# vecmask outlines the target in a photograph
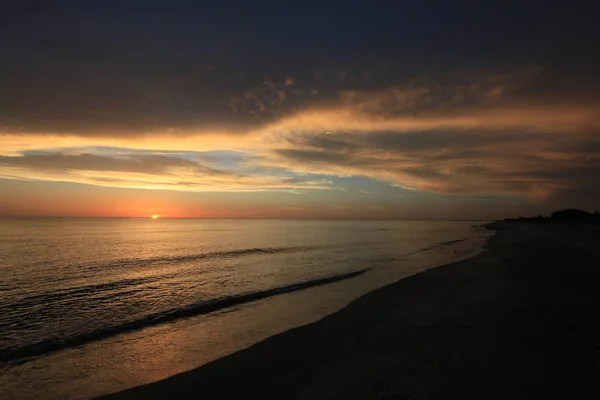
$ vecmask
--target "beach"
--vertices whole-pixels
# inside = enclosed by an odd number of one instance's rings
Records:
[[[4,278],[0,285],[0,308],[7,311],[0,314],[0,398],[7,400],[35,399],[40,400],[88,399],[155,382],[177,374],[195,369],[293,328],[313,323],[340,310],[365,294],[427,269],[465,259],[479,253],[491,231],[467,221],[318,221],[235,220],[133,219],[33,219],[0,221],[0,249]]]
[[[497,232],[489,241],[484,252],[470,259],[428,270],[367,294],[340,311],[312,324],[289,330],[243,350],[193,370],[153,383],[106,396],[101,399],[217,398],[344,399],[540,398],[547,397],[580,398],[597,398],[600,393],[600,314],[597,309],[600,302],[600,225],[520,222],[497,222],[487,226]]]

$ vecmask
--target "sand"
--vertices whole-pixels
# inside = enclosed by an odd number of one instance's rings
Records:
[[[103,397],[107,399],[239,399],[461,399],[600,398],[600,226],[518,222],[501,222],[490,225],[499,232],[489,240],[487,250],[474,258],[426,271],[363,296],[342,310],[315,323],[279,334],[249,348],[196,369],[164,380]]]

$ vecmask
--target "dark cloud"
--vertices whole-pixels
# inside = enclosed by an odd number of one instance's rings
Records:
[[[548,146],[563,139],[565,135],[555,134],[533,133],[513,130],[491,129],[436,129],[413,132],[399,132],[395,131],[381,132],[370,132],[366,134],[338,134],[329,136],[311,134],[291,136],[286,140],[296,146],[305,147],[336,152],[345,152],[354,150],[367,149],[395,152],[409,152],[413,154],[437,152],[434,157],[440,160],[444,159],[461,158],[483,156],[487,148],[496,144],[508,145],[513,144],[518,146],[527,143],[536,143]],[[574,150],[579,149],[571,143]]]
[[[247,168],[234,162],[223,153],[215,154],[215,160],[206,160],[205,154],[192,152],[180,153],[153,154],[146,150],[135,150],[123,148],[97,147],[96,154],[87,152],[91,149],[71,149],[60,151],[45,150],[25,151],[15,156],[0,156],[0,177],[12,179],[43,180],[73,182],[104,186],[147,188],[190,191],[219,191],[223,192],[256,191],[286,191],[293,192],[299,189],[309,190],[330,188],[332,182],[320,176],[299,175],[287,170],[271,170],[256,168]],[[219,169],[203,164],[200,160],[219,165]]]
[[[401,172],[405,173],[409,175],[414,176],[419,178],[432,179],[438,180],[448,178],[447,174],[445,174],[433,167],[427,166],[417,166],[415,167],[410,167],[401,169]]]
[[[491,171],[487,168],[483,166],[473,165],[465,165],[467,166],[458,167],[455,169],[457,173],[467,175],[483,175],[490,172]]]
[[[595,182],[577,186],[575,185],[571,185],[567,187],[558,189],[552,194],[550,201],[557,206],[562,207],[566,204],[572,207],[580,207],[592,211],[596,211],[598,208],[598,204],[597,199],[600,198],[600,183],[597,179]]]
[[[364,1],[308,1],[296,2],[225,0],[217,2],[140,0],[87,2],[63,0],[4,1],[0,22],[0,46],[4,62],[0,64],[0,124],[5,131],[133,135],[154,130],[196,128],[244,131],[307,107],[330,103],[354,91],[376,91],[394,87],[418,77],[433,76],[435,81],[450,79],[459,90],[444,91],[434,85],[426,85],[428,93],[412,104],[392,90],[388,92],[392,104],[384,103],[387,113],[395,113],[395,105],[402,104],[402,111],[419,112],[422,106],[435,107],[439,102],[458,101],[465,105],[487,102],[500,95],[548,96],[548,88],[558,87],[558,94],[590,87],[597,60],[598,31],[592,13],[580,6],[565,12],[544,2],[482,4],[474,1],[415,1],[375,3]],[[546,80],[536,88],[525,90],[518,77],[509,86],[496,76],[485,76],[479,87],[464,86],[456,70],[472,78],[472,71],[511,70],[532,64],[551,66],[553,86]]]
[[[403,133],[396,132],[341,134],[323,137],[295,136],[290,142],[297,148],[285,150],[277,150],[276,154],[301,168],[314,163],[321,172],[373,176],[411,188],[451,195],[459,194],[466,195],[490,193],[534,198],[539,201],[552,202],[568,199],[583,201],[578,196],[582,193],[595,193],[600,184],[600,153],[591,151],[600,144],[600,135],[548,134],[517,131],[441,130]],[[590,205],[595,199],[590,196],[586,200]]]
[[[292,145],[303,147],[310,147],[322,150],[338,152],[356,149],[360,145],[352,136],[340,135],[339,134],[334,137],[327,135],[313,135],[292,135],[286,138],[286,141]]]
[[[318,151],[294,149],[280,149],[275,151],[276,153],[286,158],[305,163],[320,163],[343,164],[353,162],[353,158],[349,155],[324,151]]]
[[[169,173],[169,168],[188,168],[199,174],[221,174],[222,172],[193,161],[185,160],[180,158],[161,155],[143,155],[137,154],[119,157],[102,156],[88,153],[76,154],[48,153],[38,153],[32,152],[17,156],[0,156],[0,166],[11,167],[17,167],[50,171],[77,171],[121,172],[160,175]]]
[[[109,0],[90,2],[71,0],[5,0],[0,15],[0,132],[6,140],[0,160],[3,176],[26,179],[69,180],[84,183],[141,187],[238,190],[329,187],[328,182],[307,178],[318,174],[367,176],[407,188],[455,196],[485,197],[489,195],[524,197],[546,202],[591,201],[597,197],[600,148],[599,124],[600,82],[596,74],[600,63],[600,36],[594,11],[583,6],[557,7],[545,1],[503,2],[416,0],[388,2],[307,0],[303,2],[227,0],[216,2],[184,0]],[[251,159],[184,154],[178,149],[243,150]],[[127,152],[100,145],[147,148]],[[60,147],[80,146],[83,151]]]
[[[476,149],[492,145],[496,143],[505,143],[531,141],[535,139],[535,134],[530,134],[526,135],[522,132],[491,131],[481,130],[435,130],[431,131],[412,132],[399,134],[394,132],[386,132],[369,135],[364,138],[368,145],[378,149],[383,149],[391,151],[411,151],[416,152],[436,150],[459,150],[463,151]]]
[[[559,180],[576,185],[577,183],[592,182],[600,182],[600,159],[590,160],[569,160],[555,163],[556,167],[543,170],[536,170],[528,171],[528,176],[534,177],[540,179],[545,179],[553,181]]]

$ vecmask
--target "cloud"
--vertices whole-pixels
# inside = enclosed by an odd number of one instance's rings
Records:
[[[600,103],[591,98],[540,96],[530,83],[542,75],[542,70],[534,66],[509,74],[491,74],[471,83],[441,85],[428,82],[416,82],[375,91],[347,91],[341,93],[339,103],[323,108],[308,109],[281,119],[264,129],[270,133],[271,157],[264,158],[266,165],[273,165],[304,173],[316,173],[343,176],[368,176],[413,190],[430,192],[451,196],[474,196],[490,194],[525,197],[535,201],[550,202],[569,197],[569,193],[595,192],[600,180],[597,173],[600,156],[600,122],[596,119],[600,112]]]
[[[0,156],[0,177],[14,179],[60,181],[75,182],[103,186],[179,190],[184,191],[295,191],[299,189],[329,189],[332,182],[325,179],[312,179],[287,173],[280,176],[271,176],[258,173],[244,174],[242,170],[226,170],[209,167],[198,160],[204,157],[184,153],[167,155],[133,151],[129,149],[112,149],[113,155],[100,155],[87,153],[85,149],[72,149],[68,152],[26,152],[17,156]]]
[[[522,69],[508,73],[485,74],[479,73],[462,83],[451,83],[443,85],[431,80],[421,78],[404,84],[393,85],[381,90],[345,90],[340,93],[341,102],[366,114],[372,114],[389,116],[409,115],[426,111],[441,111],[459,108],[479,108],[512,100],[518,92],[542,74],[542,68],[536,65],[531,65]]]
[[[429,113],[425,111],[420,115],[413,115],[394,117],[384,117],[385,109],[379,114],[366,114],[352,108],[341,108],[310,110],[282,119],[266,127],[267,130],[276,134],[292,134],[296,132],[371,132],[375,131],[408,132],[430,131],[436,129],[521,129],[525,131],[546,132],[564,132],[568,133],[585,130],[586,131],[598,129],[599,123],[596,116],[600,109],[598,105],[580,105],[576,106],[561,104],[555,105],[525,105],[517,107],[508,107],[479,110],[460,110],[441,113]]]
[[[335,141],[324,140],[311,134],[291,137],[290,141],[294,149],[279,149],[274,151],[276,164],[295,171],[307,171],[337,175],[363,175],[394,183],[406,188],[454,196],[491,193],[499,195],[524,196],[540,201],[551,201],[558,198],[557,194],[589,188],[598,187],[600,179],[597,172],[600,168],[600,152],[592,151],[600,142],[600,135],[586,136],[585,140],[589,147],[572,145],[581,141],[576,135],[556,133],[534,133],[519,131],[491,131],[472,129],[467,130],[456,129],[404,133],[392,132],[341,134],[335,135]]]
[[[410,122],[393,120],[427,113],[432,118],[445,118],[446,123],[457,127],[456,116],[447,115],[450,109],[465,119],[465,108],[504,104],[530,96],[564,97],[565,93],[592,93],[599,86],[596,75],[597,43],[594,14],[582,7],[564,14],[559,8],[539,6],[538,2],[493,8],[469,2],[468,6],[434,0],[425,4],[392,2],[372,8],[358,2],[347,2],[343,8],[333,1],[270,2],[264,7],[237,0],[213,2],[128,0],[126,7],[117,1],[80,2],[71,0],[4,0],[0,26],[0,47],[7,62],[0,63],[0,130],[8,134],[35,135],[44,134],[123,139],[127,138],[160,137],[169,131],[198,136],[229,133],[231,140],[270,125],[294,128],[294,117],[339,129],[388,129],[378,118],[392,119],[387,126],[391,129]],[[479,70],[499,69],[498,65],[526,65],[513,71],[483,73]],[[329,124],[318,123],[315,109],[335,119]],[[555,21],[562,27],[560,36],[548,29],[547,21]],[[556,68],[555,73],[534,65],[526,66],[533,61]],[[538,79],[542,82],[533,90],[528,83]],[[580,74],[582,65],[591,67],[587,75]],[[538,18],[525,18],[530,12]]]
[[[373,195],[378,195],[382,194],[382,192],[378,192],[368,191],[362,189],[361,188],[360,193],[364,194]]]
[[[295,160],[306,164],[319,163],[344,164],[349,164],[353,161],[350,155],[341,153],[309,150],[291,149],[279,149],[274,152],[280,154],[285,158]]]
[[[59,153],[43,153],[27,152],[20,156],[0,156],[0,165],[13,167],[54,171],[76,170],[106,172],[119,172],[156,175],[167,173],[171,170],[186,169],[199,174],[218,174],[221,172],[196,162],[158,154],[135,154],[124,157],[113,157],[103,156],[86,153],[71,154]]]
[[[561,201],[582,193],[597,193],[600,152],[600,99],[588,96],[562,96],[539,89],[539,81],[544,82],[546,72],[536,65],[511,72],[475,75],[470,80],[463,77],[446,83],[427,78],[398,83],[363,87],[352,78],[359,72],[349,67],[344,69],[343,79],[338,79],[319,88],[319,95],[314,94],[314,82],[303,82],[301,75],[281,73],[279,78],[262,79],[214,100],[225,112],[211,114],[213,126],[206,122],[180,130],[129,131],[125,134],[110,133],[80,134],[3,133],[0,163],[2,174],[17,179],[65,180],[108,186],[144,187],[194,191],[302,190],[331,188],[331,176],[366,176],[408,189],[456,197],[477,197],[491,195],[523,197],[540,202]],[[181,157],[182,152],[239,151],[249,156],[243,161],[224,167],[213,159]],[[101,146],[128,148],[120,153],[102,151]],[[202,120],[209,107],[190,120]],[[64,152],[62,148],[79,149],[80,153]],[[317,179],[303,178],[315,174],[322,177]],[[227,130],[238,123],[235,132]],[[229,114],[238,116],[229,121]]]

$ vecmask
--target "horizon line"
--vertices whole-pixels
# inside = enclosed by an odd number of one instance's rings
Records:
[[[155,221],[160,220],[245,220],[323,220],[358,221],[438,221],[469,222],[492,221],[495,219],[477,219],[463,218],[419,219],[397,218],[346,218],[342,217],[338,218],[334,217],[167,217],[153,218],[150,216],[144,217],[106,216],[46,216],[24,215],[17,215],[13,216],[7,215],[0,215],[0,219],[130,219],[151,220]]]

